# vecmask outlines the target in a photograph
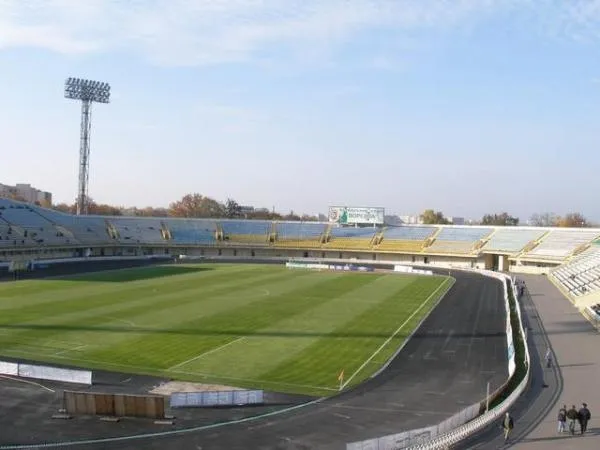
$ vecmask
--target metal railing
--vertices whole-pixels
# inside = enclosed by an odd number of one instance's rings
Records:
[[[526,374],[514,391],[507,396],[500,404],[480,415],[483,405],[488,399],[469,406],[437,425],[390,435],[365,441],[351,443],[347,444],[347,450],[395,450],[399,449],[420,450],[427,450],[448,449],[495,422],[506,413],[527,387],[530,374],[530,357],[527,345],[527,336],[524,330],[520,306],[517,301],[518,297],[517,290],[513,282],[512,291],[519,323],[519,331],[522,336],[525,354]],[[484,270],[464,269],[457,269],[471,272],[475,272],[498,279],[503,282],[507,317],[507,330],[512,330],[510,314],[510,305],[508,293],[508,282],[511,278],[506,275]],[[509,350],[509,366],[515,367],[515,354]],[[513,370],[505,385],[516,375]],[[512,342],[512,332],[508,342],[509,348]]]

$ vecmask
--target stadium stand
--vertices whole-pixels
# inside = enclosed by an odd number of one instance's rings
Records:
[[[165,237],[171,242],[178,245],[193,245],[198,244],[213,245],[216,243],[217,229],[216,222],[212,220],[198,219],[187,219],[169,218],[162,221]]]
[[[291,247],[316,248],[321,247],[326,231],[326,224],[318,222],[279,222],[275,224],[276,238],[273,245],[280,247]]]
[[[462,254],[468,254],[478,249],[478,245],[482,244],[482,240],[491,234],[495,230],[492,228],[468,227],[443,227],[439,233],[435,236],[435,240],[430,246],[426,248],[426,252],[437,253]]]
[[[24,244],[22,236],[15,233],[10,225],[6,222],[0,219],[0,247],[13,247]]]
[[[468,263],[471,267],[509,269],[513,272],[534,273],[548,273],[561,264],[569,262],[551,276],[574,296],[585,296],[585,302],[592,301],[586,294],[599,289],[600,266],[597,262],[600,245],[592,245],[600,236],[600,229],[562,229],[558,228],[454,226],[446,225],[407,225],[383,228],[357,228],[322,222],[292,222],[288,221],[137,217],[115,216],[77,216],[7,199],[0,199],[0,261],[11,261],[22,256],[32,259],[84,255],[97,256],[154,254],[160,245],[160,254],[215,256],[236,256],[236,246],[245,247],[244,254],[255,256],[254,248],[261,248],[260,256],[297,257],[312,249],[335,250],[327,257],[344,258],[365,258],[360,252],[372,252],[367,258],[411,261],[407,254],[420,255],[422,263],[443,266]],[[404,254],[397,258],[392,257],[393,253]],[[426,259],[428,255],[441,257]]]
[[[593,245],[568,263],[553,270],[550,274],[562,287],[566,291],[573,296],[576,297],[599,291],[600,291],[600,246]]]
[[[333,226],[330,230],[327,236],[326,241],[325,248],[330,249],[334,249],[345,250],[350,249],[363,250],[367,250],[371,248],[373,241],[379,230],[371,227],[367,228],[344,227],[338,226]]]
[[[488,242],[482,249],[484,252],[488,251],[492,251],[513,254],[519,253],[530,243],[538,240],[548,232],[546,230],[534,229],[512,228],[500,228],[495,231]]]
[[[106,219],[101,216],[77,216],[49,210],[43,210],[43,215],[60,230],[73,236],[75,240],[83,244],[99,244],[109,242],[111,238],[107,230]]]
[[[260,220],[255,221],[245,220],[222,220],[218,224],[222,230],[224,242],[242,244],[263,245],[267,245],[269,241],[269,236],[272,226],[272,222]]]
[[[538,245],[520,257],[524,259],[532,258],[553,260],[561,262],[573,253],[577,253],[583,250],[593,240],[598,237],[598,230],[572,229],[567,230],[553,230],[546,236],[541,241]]]
[[[426,244],[427,240],[433,236],[438,231],[438,227],[430,226],[402,226],[398,227],[390,227],[385,229],[383,233],[382,239],[376,246],[377,250],[386,251],[413,252],[420,252]]]
[[[114,217],[107,220],[113,227],[117,234],[117,239],[124,243],[165,243],[165,238],[162,232],[162,221],[156,218],[134,217]]]
[[[27,241],[31,241],[41,245],[57,245],[61,244],[66,245],[78,243],[71,236],[67,235],[55,227],[53,223],[38,213],[38,209],[25,204],[11,202],[5,199],[0,199],[0,216],[5,222],[9,224],[13,233],[21,237],[20,244],[27,244]],[[18,243],[18,239],[13,241]]]

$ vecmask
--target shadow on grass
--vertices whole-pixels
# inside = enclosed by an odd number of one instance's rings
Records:
[[[215,270],[210,267],[197,267],[173,265],[167,266],[150,266],[127,268],[85,273],[67,275],[59,277],[64,280],[91,282],[127,282],[173,276],[182,275],[212,270]]]
[[[304,331],[270,331],[246,329],[234,329],[188,328],[184,327],[178,328],[166,328],[141,326],[107,325],[92,326],[76,325],[44,324],[12,324],[0,324],[0,330],[14,331],[19,330],[31,331],[66,332],[132,333],[154,335],[171,335],[215,337],[227,336],[233,338],[251,336],[255,337],[312,338],[318,337],[339,338],[371,338],[386,339],[390,337],[390,333],[364,332],[334,332],[328,333]],[[454,340],[461,339],[470,340],[474,338],[490,338],[505,339],[505,333],[455,333],[451,335]],[[412,336],[411,340],[417,342],[423,340],[438,340],[441,344],[447,341],[447,335],[433,334],[417,334]],[[395,335],[399,338],[405,338],[409,335],[409,331]]]

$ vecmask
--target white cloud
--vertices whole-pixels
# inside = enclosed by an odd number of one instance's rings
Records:
[[[560,20],[551,22],[576,34],[572,29],[581,29],[588,33],[597,33],[600,16],[600,1],[592,0],[464,0],[0,0],[0,48],[35,47],[66,54],[123,51],[144,57],[154,63],[168,65],[198,65],[261,60],[272,51],[290,55],[304,55],[330,51],[364,30],[389,28],[398,31],[416,29],[443,29],[479,20],[506,10],[518,10],[525,6],[540,5],[559,14]],[[542,11],[534,6],[529,13]]]

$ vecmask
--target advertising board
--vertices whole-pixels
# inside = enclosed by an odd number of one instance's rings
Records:
[[[380,207],[358,207],[336,206],[329,206],[329,222],[336,223],[343,225],[365,224],[376,225],[384,225],[384,208]]]

